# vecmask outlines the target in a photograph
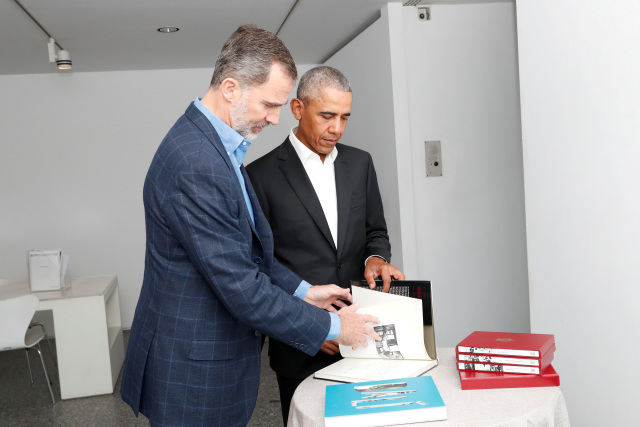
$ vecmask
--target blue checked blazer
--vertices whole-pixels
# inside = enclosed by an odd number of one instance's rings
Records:
[[[273,237],[249,179],[242,167],[248,193],[253,206],[256,226],[252,224],[239,182],[220,139],[207,118],[192,103],[162,141],[151,163],[144,186],[144,200],[147,240],[143,283],[129,338],[121,388],[122,397],[133,409],[146,415],[152,426],[245,426],[250,418],[257,398],[260,370],[261,334],[269,335],[311,355],[318,351],[330,328],[329,314],[292,296],[302,279],[275,260],[273,253]]]

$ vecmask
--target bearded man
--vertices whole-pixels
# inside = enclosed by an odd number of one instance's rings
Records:
[[[324,341],[333,339],[350,346],[366,345],[365,335],[380,339],[367,322],[378,322],[374,316],[356,314],[357,304],[346,306],[343,300],[352,301],[349,291],[334,285],[312,286],[276,260],[273,254],[273,236],[242,163],[249,144],[265,126],[278,124],[280,109],[284,105],[297,77],[296,67],[286,46],[273,34],[246,24],[237,29],[225,43],[217,60],[210,87],[205,96],[192,102],[161,143],[150,165],[143,192],[147,236],[144,279],[129,339],[120,394],[134,411],[146,415],[152,426],[245,426],[251,417],[258,391],[262,334],[266,334],[311,355],[317,353]]]

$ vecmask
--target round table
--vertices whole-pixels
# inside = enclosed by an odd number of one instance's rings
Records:
[[[432,377],[441,394],[446,406],[448,419],[444,421],[436,421],[414,424],[410,426],[492,426],[511,427],[550,426],[561,427],[570,425],[565,401],[559,387],[544,387],[468,390],[461,390],[459,377],[455,364],[455,350],[451,348],[438,348],[439,365],[425,374]],[[324,427],[325,386],[338,383],[330,381],[315,379],[311,376],[304,380],[296,390],[292,400],[287,427]]]

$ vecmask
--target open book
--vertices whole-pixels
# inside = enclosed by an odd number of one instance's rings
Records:
[[[360,302],[359,314],[374,314],[380,319],[380,323],[372,326],[382,339],[378,342],[367,336],[367,347],[360,346],[355,350],[347,346],[340,345],[340,351],[343,359],[316,372],[313,377],[344,382],[356,382],[382,380],[419,376],[438,364],[437,358],[430,357],[425,347],[422,308],[422,303],[419,299],[366,289],[352,286],[353,302]]]

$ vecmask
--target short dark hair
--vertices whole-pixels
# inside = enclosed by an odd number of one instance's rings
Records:
[[[330,87],[337,90],[345,92],[352,92],[350,84],[346,77],[338,70],[332,67],[326,66],[321,66],[310,69],[302,76],[299,83],[296,97],[306,104],[311,100],[319,96],[320,90],[326,87]]]
[[[210,86],[215,89],[220,85],[225,78],[231,77],[239,81],[242,86],[250,87],[266,83],[273,64],[278,63],[282,65],[286,74],[294,81],[297,79],[297,69],[290,52],[281,40],[274,34],[250,24],[246,24],[239,27],[226,41],[216,61],[215,67]]]

